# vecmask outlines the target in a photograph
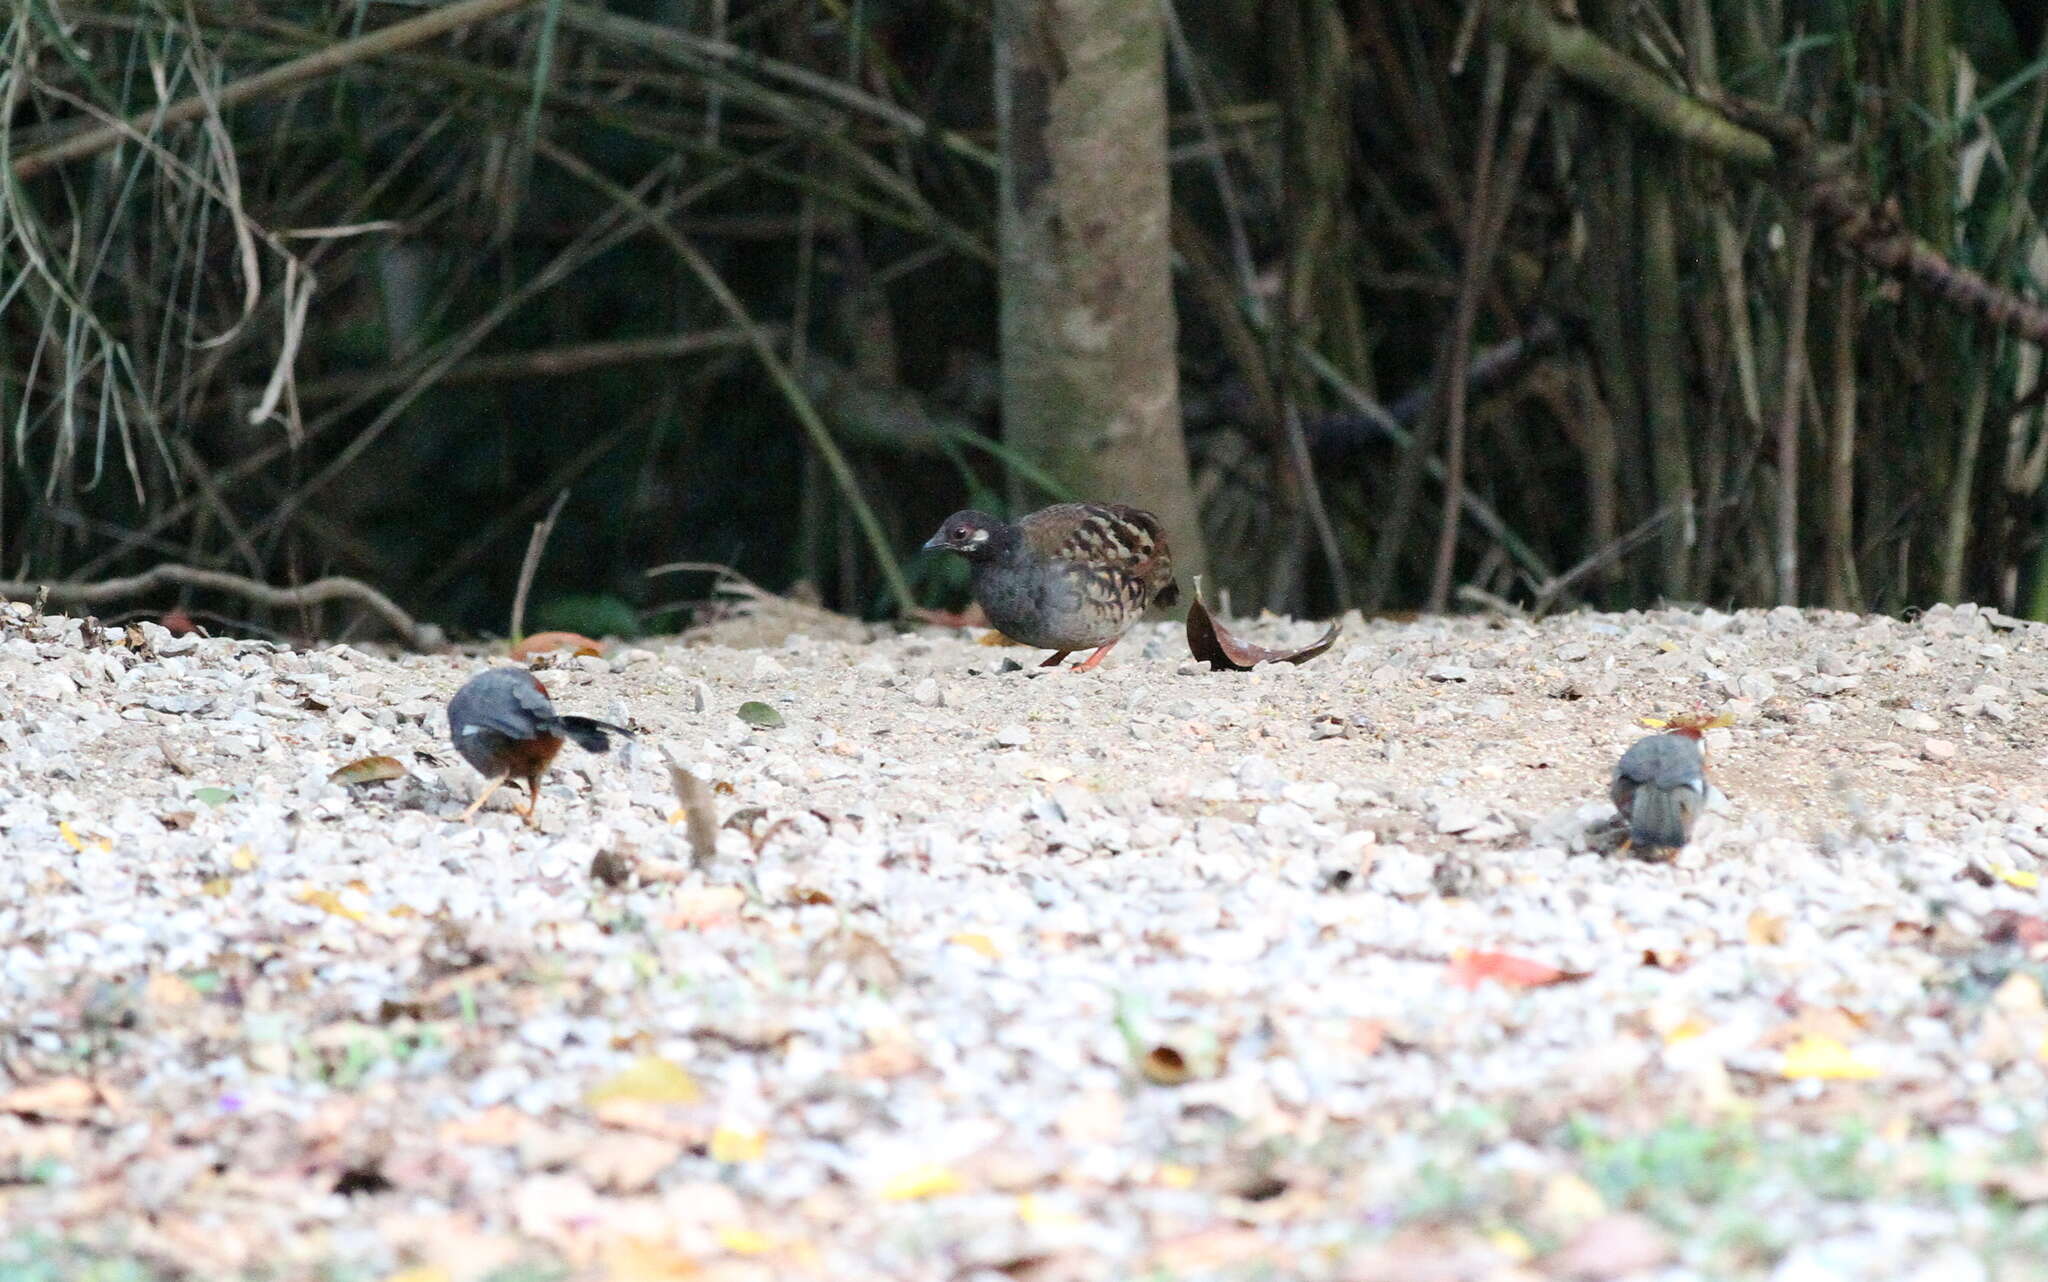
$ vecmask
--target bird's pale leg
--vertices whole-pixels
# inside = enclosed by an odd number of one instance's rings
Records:
[[[1074,672],[1085,672],[1093,669],[1100,664],[1106,655],[1117,645],[1121,638],[1117,638],[1095,650],[1089,657],[1082,662],[1073,666],[1070,670]]]
[[[501,774],[492,778],[484,790],[460,816],[460,821],[469,822],[495,792],[509,778],[509,774]]]
[[[1058,665],[1073,652],[1064,649],[1054,653],[1038,665],[1044,667],[1053,667]]]
[[[529,777],[527,781],[530,794],[529,800],[525,807],[518,811],[529,828],[538,830],[537,818],[535,814],[539,796],[538,777]]]

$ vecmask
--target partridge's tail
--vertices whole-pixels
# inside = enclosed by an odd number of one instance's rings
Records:
[[[596,754],[607,753],[610,745],[608,735],[615,734],[628,738],[635,737],[631,731],[617,725],[587,717],[572,715],[564,715],[559,718],[562,731],[583,749]]]
[[[1688,839],[1690,822],[1698,794],[1688,787],[1662,787],[1645,783],[1636,790],[1630,815],[1630,835],[1632,844],[1639,847],[1674,848],[1684,845]]]

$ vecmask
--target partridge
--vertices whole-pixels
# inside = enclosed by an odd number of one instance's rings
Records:
[[[1129,506],[1070,503],[1048,507],[1009,523],[974,509],[950,516],[923,548],[958,552],[969,561],[971,593],[995,628],[1016,642],[1055,651],[1041,666],[1055,666],[1076,650],[1094,650],[1074,671],[1094,669],[1151,605],[1170,605],[1179,598],[1164,530],[1154,514]]]
[[[609,751],[609,733],[631,738],[633,733],[619,726],[582,716],[558,714],[541,682],[525,668],[494,667],[469,679],[450,700],[447,716],[455,749],[490,782],[461,817],[468,821],[508,779],[524,779],[530,798],[519,812],[529,827],[535,827],[539,781],[568,738],[593,754]]]
[[[1670,731],[1642,738],[1625,752],[1614,769],[1609,795],[1629,828],[1629,844],[1646,858],[1657,859],[1659,851],[1674,851],[1688,842],[1696,816],[1707,798],[1701,725],[1675,719]]]

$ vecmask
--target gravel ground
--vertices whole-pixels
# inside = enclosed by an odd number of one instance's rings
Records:
[[[626,754],[565,753],[544,789],[538,833],[497,800],[473,825],[454,821],[479,784],[445,741],[444,700],[482,661],[108,631],[0,605],[0,1279],[157,1276],[366,1279],[1347,1279],[1353,1282],[1768,1278],[1774,1281],[2038,1279],[2048,1258],[2047,949],[2037,876],[2048,857],[2048,672],[2037,629],[1967,606],[1905,620],[1788,610],[1363,623],[1310,665],[1211,674],[1166,624],[1135,633],[1096,674],[1001,669],[1040,655],[932,632],[859,642],[791,637],[755,650],[674,642],[561,661],[543,674],[560,706],[641,730]],[[1705,706],[1734,714],[1707,742],[1720,798],[1674,864],[1617,854],[1605,774],[1646,715]],[[695,860],[661,750],[710,784],[723,822],[714,856]],[[396,758],[404,779],[343,788],[329,772],[372,753]],[[1315,625],[1267,619],[1239,630],[1267,644],[1306,642]],[[778,708],[777,728],[738,719],[746,700]]]

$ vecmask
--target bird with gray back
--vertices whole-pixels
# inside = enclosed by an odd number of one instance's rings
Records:
[[[1645,859],[1667,858],[1690,839],[1692,825],[1707,796],[1703,752],[1698,730],[1683,729],[1642,738],[1625,752],[1614,769],[1610,789],[1611,799],[1629,826],[1629,843]]]
[[[1013,641],[1055,651],[1041,666],[1055,666],[1071,652],[1092,648],[1093,654],[1072,669],[1077,672],[1093,669],[1152,605],[1172,605],[1179,597],[1164,529],[1152,513],[1128,506],[1070,503],[1051,506],[1008,523],[981,511],[967,510],[952,514],[923,548],[957,552],[969,562],[971,593],[994,627]]]

